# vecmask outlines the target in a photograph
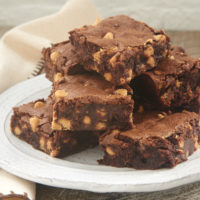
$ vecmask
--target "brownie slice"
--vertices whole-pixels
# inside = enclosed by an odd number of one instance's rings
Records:
[[[110,17],[93,26],[84,26],[79,29],[75,29],[70,32],[70,38],[71,42],[76,48],[82,60],[83,67],[87,70],[94,70],[104,76],[106,80],[111,82],[115,85],[122,85],[130,82],[133,77],[155,67],[159,61],[167,56],[169,48],[169,37],[162,31],[158,31],[150,27],[143,22],[139,22],[125,15],[120,15],[118,16]]]
[[[167,59],[161,62],[156,68],[151,71],[146,72],[139,76],[134,79],[132,84],[135,95],[140,97],[138,102],[143,102],[144,106],[148,108],[157,109],[169,108],[173,110],[179,108],[183,109],[184,108],[199,112],[197,111],[200,106],[200,60],[198,59],[192,58],[186,54],[184,50],[180,47],[173,47],[172,50],[171,56]]]
[[[98,163],[119,167],[129,167],[139,169],[148,169],[169,168],[173,167],[179,163],[185,161],[189,155],[190,155],[199,147],[200,137],[199,117],[195,112],[182,111],[184,112],[167,115],[166,113],[151,112],[135,115],[135,119],[136,127],[131,130],[122,132],[115,130],[100,137],[100,144],[101,148],[105,153],[104,158]]]
[[[100,132],[81,131],[77,132],[63,131],[55,131],[51,129],[52,113],[52,103],[50,98],[46,101],[42,99],[17,107],[13,109],[14,113],[11,119],[11,123],[10,125],[12,133],[20,139],[30,144],[35,148],[44,152],[54,157],[63,157],[71,154],[76,153],[85,149],[96,146],[98,143],[98,139]]]
[[[51,81],[53,81],[55,77],[54,77],[58,72],[62,74],[73,74],[80,73],[83,71],[83,67],[78,63],[80,63],[79,60],[80,60],[75,51],[74,48],[69,41],[66,41],[55,44],[48,48],[44,48],[42,51],[44,62],[44,68],[46,75],[47,78]]]
[[[119,129],[128,129],[133,126],[132,117],[133,105],[133,101],[130,94],[131,90],[128,86],[121,88],[117,88],[97,74],[93,73],[86,73],[80,75],[68,76],[58,79],[54,84],[51,97],[54,99],[53,113],[53,117],[52,128],[55,130],[73,130],[71,131],[80,130],[87,130],[92,131],[96,130]]]

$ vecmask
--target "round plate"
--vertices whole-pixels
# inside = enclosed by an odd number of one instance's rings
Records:
[[[12,114],[12,107],[16,106],[41,98],[45,98],[49,95],[51,87],[51,83],[42,75],[22,82],[9,89],[0,96],[0,167],[11,173],[26,179],[36,182],[48,185],[66,188],[86,190],[97,192],[138,192],[163,190],[184,184],[200,180],[200,151],[195,152],[188,160],[171,169],[153,170],[137,170],[126,168],[117,168],[98,165],[97,160],[101,158],[104,154],[98,148],[90,149],[63,159],[52,158],[44,153],[34,149],[29,145],[15,137],[9,130],[10,118]]]

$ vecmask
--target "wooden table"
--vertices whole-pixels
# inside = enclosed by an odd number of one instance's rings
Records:
[[[37,184],[37,196],[36,200],[75,200],[73,199],[80,200],[91,200],[95,199],[100,200],[115,200],[113,199],[122,200],[180,200],[200,200],[200,182],[190,184],[172,189],[158,192],[144,193],[106,193],[102,194],[83,191],[64,189],[51,187]],[[187,52],[191,55],[195,57],[200,57],[200,31],[191,31],[193,32],[185,31],[167,31],[168,35],[171,36],[172,42],[175,45],[179,45],[185,48]],[[0,38],[4,32],[8,30],[13,27],[4,26],[0,27]]]

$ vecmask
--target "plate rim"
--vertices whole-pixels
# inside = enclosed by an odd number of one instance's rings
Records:
[[[195,159],[190,161],[191,162],[195,162],[196,167],[193,166],[193,169],[190,174],[180,176],[180,177],[160,182],[158,180],[157,182],[136,184],[134,182],[125,184],[125,182],[121,183],[120,182],[106,183],[106,175],[109,179],[115,177],[114,173],[118,173],[117,176],[128,176],[129,172],[123,175],[124,171],[116,172],[109,172],[101,171],[99,177],[95,178],[91,176],[92,172],[95,173],[100,173],[93,170],[89,172],[88,170],[82,169],[73,169],[72,167],[60,166],[56,166],[58,167],[65,168],[65,170],[71,170],[72,173],[77,173],[75,178],[69,176],[69,178],[64,180],[58,178],[51,178],[33,175],[32,175],[26,171],[20,170],[19,168],[13,167],[14,164],[12,158],[5,155],[6,147],[2,140],[0,140],[0,152],[4,152],[0,154],[0,167],[9,172],[15,175],[23,178],[29,180],[43,184],[56,187],[85,190],[102,193],[107,192],[149,192],[163,190],[173,188],[182,185],[194,182],[200,180],[200,162],[200,158]],[[11,104],[6,105],[7,101],[4,101],[15,91],[14,95],[18,95],[14,101],[13,105],[16,105],[21,97],[22,90],[19,89],[25,87],[26,92],[27,92],[24,98],[29,96],[36,91],[40,91],[48,87],[48,84],[52,84],[46,79],[44,74],[38,76],[21,82],[15,85],[4,92],[0,96],[0,111],[5,110],[11,110]],[[1,132],[0,137],[1,138],[5,135],[4,129],[5,123],[6,113],[2,113],[0,117],[1,118],[0,127]],[[32,84],[40,85],[40,87],[33,90],[28,89],[32,86]],[[78,178],[77,174],[85,181],[78,181],[77,178]],[[145,171],[144,173],[152,170],[139,170],[140,172]],[[89,175],[90,179],[91,180],[87,180],[87,175]],[[103,178],[103,180],[99,181],[98,178]],[[85,177],[81,172],[85,172]],[[164,169],[167,170],[173,170],[171,169]],[[40,83],[44,83],[41,86]],[[51,167],[52,163],[49,164]],[[82,164],[84,166],[88,166],[83,164]],[[155,170],[152,171],[156,172]]]

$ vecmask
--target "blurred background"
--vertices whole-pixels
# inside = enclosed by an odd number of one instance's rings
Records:
[[[121,14],[127,14],[138,20],[143,21],[155,28],[161,29],[165,29],[169,35],[172,39],[174,44],[183,46],[187,50],[189,54],[196,57],[200,57],[200,48],[199,50],[200,42],[200,0],[129,0],[91,0],[95,6],[102,17],[102,18],[114,15]],[[4,0],[0,0],[0,37],[8,30],[19,24],[44,16],[54,13],[60,9],[69,0]]]
[[[169,30],[200,30],[200,1],[198,0],[136,0],[91,0],[98,10],[102,17],[106,17],[122,13],[125,13],[139,20],[144,21],[156,28],[163,28]],[[12,27],[30,20],[50,14],[58,11],[67,0],[0,0],[0,26],[4,28],[4,30],[1,27],[1,34],[6,28],[8,29]]]

